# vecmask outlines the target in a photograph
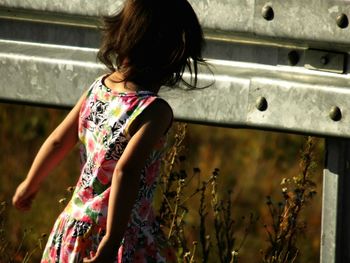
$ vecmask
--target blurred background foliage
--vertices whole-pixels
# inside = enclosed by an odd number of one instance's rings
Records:
[[[196,177],[187,188],[192,191],[203,181],[209,181],[215,171],[219,173],[217,181],[217,193],[222,200],[231,196],[232,207],[231,214],[235,221],[235,235],[237,247],[246,234],[247,220],[252,214],[255,219],[253,224],[249,224],[249,233],[239,251],[239,262],[262,262],[262,253],[269,245],[266,226],[273,224],[267,201],[267,196],[276,203],[284,201],[281,182],[284,178],[292,178],[300,174],[300,152],[305,142],[305,136],[283,133],[214,127],[200,125],[188,124],[179,155],[180,170],[186,172],[187,176],[197,172]],[[21,105],[4,104],[0,104],[0,202],[4,201],[9,205],[16,187],[25,176],[37,151],[45,138],[62,120],[68,111],[63,110]],[[8,205],[5,210],[0,216],[3,223],[1,235],[7,240],[8,251],[16,249],[25,235],[23,244],[14,262],[22,262],[26,252],[35,250],[30,262],[38,262],[40,257],[40,245],[38,241],[45,243],[42,239],[44,233],[49,234],[54,221],[64,206],[64,198],[69,199],[70,193],[67,189],[76,183],[79,175],[79,158],[78,150],[76,147],[45,182],[30,212],[20,213]],[[316,195],[303,209],[300,220],[308,225],[298,238],[298,245],[301,255],[296,262],[307,263],[319,262],[322,178],[324,143],[323,138],[315,138],[316,143],[313,152],[316,165],[312,179],[316,184]],[[188,211],[184,219],[186,237],[190,242],[199,240],[199,217],[200,193],[185,203]],[[209,189],[205,197],[208,201],[208,208],[212,199],[211,192]],[[170,134],[171,140],[177,132],[173,129]],[[196,262],[201,262],[200,256],[198,253]],[[208,222],[213,219],[208,213]],[[214,228],[214,225],[208,225],[207,229]],[[209,262],[217,262],[213,259]]]

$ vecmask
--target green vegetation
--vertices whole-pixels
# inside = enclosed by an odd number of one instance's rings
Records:
[[[170,141],[169,148],[165,157],[157,197],[156,204],[164,231],[177,249],[179,259],[184,262],[290,262],[311,263],[319,261],[322,169],[323,157],[323,140],[287,134],[247,130],[241,130],[193,125],[175,124],[169,137]],[[66,111],[15,105],[0,104],[0,137],[1,141],[0,154],[0,229],[0,262],[39,262],[41,247],[57,216],[64,207],[65,200],[69,199],[71,188],[78,178],[79,170],[78,148],[74,150],[45,183],[30,212],[23,214],[10,207],[11,198],[17,184],[24,178],[34,156],[46,136],[65,117]]]

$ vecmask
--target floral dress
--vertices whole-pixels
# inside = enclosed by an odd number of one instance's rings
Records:
[[[81,173],[71,200],[56,221],[50,235],[42,257],[42,263],[53,262],[67,263],[82,262],[83,258],[94,254],[97,250],[99,243],[105,234],[108,205],[111,181],[114,169],[118,160],[129,142],[128,129],[133,120],[155,100],[160,99],[153,93],[146,91],[119,93],[110,89],[104,85],[102,76],[91,85],[86,98],[81,107],[79,119],[79,138],[81,142]],[[142,171],[138,194],[121,244],[116,244],[116,251],[117,257],[114,262],[175,262],[176,258],[173,249],[169,246],[156,220],[152,205],[152,200],[157,181],[161,157],[164,149],[165,140],[163,137],[153,150],[147,161],[146,165]]]

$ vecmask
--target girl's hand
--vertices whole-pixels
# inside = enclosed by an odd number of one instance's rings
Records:
[[[29,183],[25,180],[18,186],[12,199],[13,204],[18,210],[22,211],[26,211],[30,210],[32,203],[32,202],[36,195],[38,191],[38,189],[29,186]]]
[[[110,240],[105,236],[104,236],[99,245],[96,254],[91,253],[90,258],[84,258],[83,261],[85,263],[111,263],[116,261],[117,251],[118,248],[116,247],[114,242],[110,242]]]

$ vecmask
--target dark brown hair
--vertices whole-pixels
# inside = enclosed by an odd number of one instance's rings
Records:
[[[193,9],[187,0],[126,0],[123,7],[120,12],[113,16],[104,17],[103,35],[101,47],[98,53],[99,60],[103,63],[113,72],[117,70],[121,71],[124,75],[126,81],[130,81],[142,86],[158,84],[163,85],[172,86],[182,80],[183,74],[186,66],[190,72],[193,85],[187,84],[188,86],[195,87],[197,83],[198,63],[204,63],[202,56],[202,50],[204,43],[203,32],[196,15]]]

